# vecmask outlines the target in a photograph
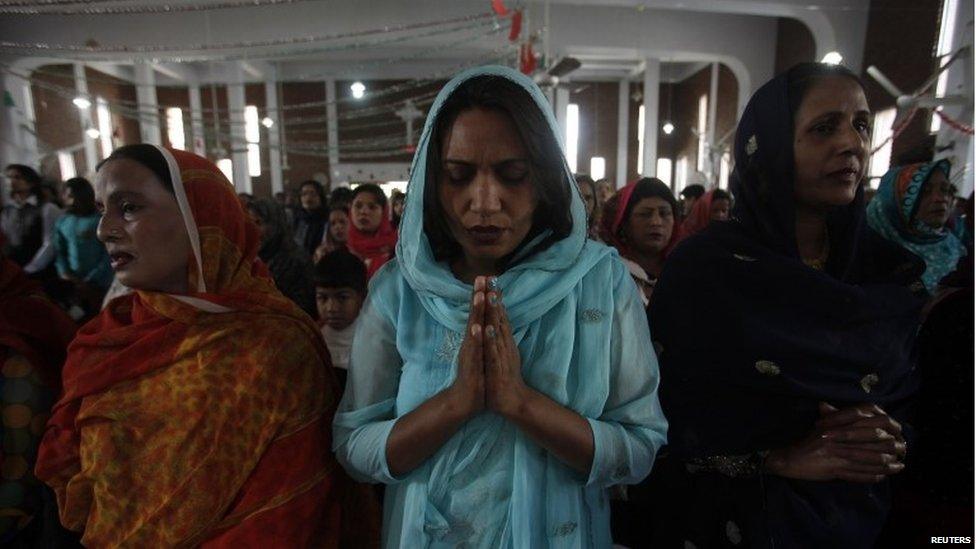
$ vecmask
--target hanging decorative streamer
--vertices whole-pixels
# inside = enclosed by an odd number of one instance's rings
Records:
[[[511,26],[510,31],[508,38],[510,42],[516,42],[518,39],[521,32],[523,14],[521,9],[515,12],[512,18]]]
[[[520,49],[519,66],[520,70],[523,74],[530,75],[536,70],[537,62],[531,41],[527,41],[521,45]]]
[[[481,21],[486,25],[493,24],[491,13],[480,13],[462,17],[433,21],[381,27],[383,28],[326,35],[297,37],[278,39],[215,44],[147,45],[128,45],[106,46],[38,43],[23,43],[7,41],[0,41],[0,48],[20,52],[44,53],[59,52],[93,54],[163,54],[177,52],[197,51],[201,52],[234,49],[244,49],[278,47],[342,40],[367,36],[392,34],[407,31]],[[432,34],[425,34],[420,37],[433,35],[482,26],[481,25],[459,27],[449,30],[440,30]],[[313,53],[317,50],[304,50],[296,53]],[[406,39],[419,37],[415,35],[405,37]],[[376,44],[383,44],[389,42],[383,41]]]
[[[941,110],[933,110],[934,113],[941,118],[941,120],[954,129],[968,135],[974,135],[974,128],[950,117]]]
[[[884,147],[888,143],[899,137],[903,133],[917,113],[918,111],[918,107],[913,107],[898,126],[894,128],[892,134],[874,149],[870,153],[872,156]]]
[[[504,4],[503,0],[492,0],[491,3],[492,8],[495,14],[500,17],[505,17],[509,15],[509,11]]]
[[[88,0],[84,2],[74,1],[59,2],[55,1],[30,2],[18,1],[0,1],[0,14],[33,15],[126,15],[195,12],[235,8],[244,8],[270,6],[306,2],[311,0],[245,0],[227,1],[212,3],[167,4],[155,5],[131,5],[100,7],[91,7],[91,5],[113,0]],[[55,6],[82,4],[85,7],[59,8]]]

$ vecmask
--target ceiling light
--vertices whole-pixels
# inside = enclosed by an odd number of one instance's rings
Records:
[[[675,126],[670,122],[666,122],[663,126],[662,128],[665,134],[668,135],[672,134],[675,128]]]
[[[86,135],[92,139],[98,139],[100,136],[100,131],[94,128],[89,128],[85,131]]]
[[[364,96],[366,88],[362,82],[357,81],[350,86],[351,91],[354,98],[360,99]]]
[[[840,53],[835,51],[831,51],[824,56],[821,62],[826,64],[837,65],[843,61],[843,57]]]
[[[261,120],[261,124],[265,127],[270,128],[274,125],[274,121],[269,117],[265,117]]]
[[[81,96],[77,96],[72,101],[75,106],[80,109],[86,109],[90,108],[91,104],[90,100],[85,97]]]

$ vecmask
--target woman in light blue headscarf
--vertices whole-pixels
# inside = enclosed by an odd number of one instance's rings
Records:
[[[867,219],[870,226],[886,239],[896,243],[925,260],[926,268],[921,278],[928,292],[934,294],[940,280],[954,270],[960,258],[966,254],[965,247],[958,237],[945,227],[951,212],[951,204],[955,189],[949,182],[950,164],[948,160],[943,159],[934,162],[914,164],[893,168],[883,176],[877,193],[867,208]]]
[[[607,486],[644,479],[665,439],[667,425],[657,399],[658,369],[638,291],[614,250],[588,239],[585,208],[566,165],[547,100],[531,80],[507,67],[485,67],[460,73],[442,89],[430,112],[412,167],[396,257],[374,277],[352,346],[348,385],[335,420],[334,446],[338,459],[355,477],[387,484],[383,533],[385,547],[608,547],[611,543]]]

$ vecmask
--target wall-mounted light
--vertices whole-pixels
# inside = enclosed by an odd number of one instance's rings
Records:
[[[364,96],[366,88],[362,82],[357,81],[353,83],[350,87],[353,97],[357,99],[361,99]]]
[[[271,128],[274,124],[274,120],[273,120],[269,117],[264,117],[261,121],[262,125],[267,128]]]
[[[831,51],[822,58],[821,62],[827,64],[836,65],[840,64],[843,60],[842,56],[839,52],[835,51]]]
[[[75,106],[80,109],[88,109],[91,105],[91,101],[85,97],[81,96],[77,96],[71,101]]]
[[[663,132],[667,135],[671,135],[675,129],[675,126],[669,121],[664,124],[662,128]]]
[[[100,131],[94,128],[88,128],[85,133],[89,138],[93,139],[97,139],[101,136]]]

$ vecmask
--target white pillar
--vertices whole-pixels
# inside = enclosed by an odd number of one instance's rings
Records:
[[[720,160],[713,155],[711,147],[715,147],[716,135],[717,112],[719,73],[719,66],[717,62],[713,62],[711,66],[710,85],[708,103],[708,112],[706,138],[707,146],[709,147],[707,161],[705,165],[706,171],[710,184],[716,184],[716,178],[714,174],[718,173],[718,166],[716,165]]]
[[[161,145],[162,141],[157,99],[154,68],[150,62],[144,61],[137,61],[134,66],[135,72],[137,100],[141,142],[146,143]]]
[[[965,100],[960,104],[947,104],[942,109],[946,115],[965,124],[973,125],[974,115],[974,27],[974,2],[960,1],[956,5],[954,30],[952,34],[950,51],[954,52],[961,47],[968,46],[968,52],[963,53],[947,70],[945,96],[962,96]],[[937,137],[936,150],[940,151],[934,156],[938,159],[949,158],[952,163],[953,180],[959,177],[957,184],[959,196],[967,196],[974,190],[974,148],[974,137],[963,133],[942,122]]]
[[[99,159],[97,148],[98,140],[92,138],[87,135],[87,129],[96,128],[92,115],[92,109],[95,105],[96,101],[91,97],[91,106],[84,109],[79,109],[79,116],[81,132],[81,136],[86,163],[86,167],[85,171],[81,173],[88,177],[93,175]],[[84,64],[76,62],[73,66],[76,90],[81,97],[89,98],[89,96]]]
[[[330,173],[330,182],[339,175],[339,157],[338,128],[337,107],[336,102],[337,98],[336,85],[335,79],[330,78],[325,81],[326,103],[327,132],[328,152],[328,161]]]
[[[227,85],[228,106],[229,112],[230,140],[233,180],[234,185],[237,192],[252,193],[252,184],[248,168],[247,145],[245,131],[245,123],[244,112],[246,104],[244,86],[243,70],[239,63],[234,63],[230,68],[231,78]]]
[[[269,156],[269,164],[272,195],[284,191],[280,145],[280,133],[283,127],[283,118],[280,114],[280,107],[277,84],[277,69],[273,68],[266,73],[265,90],[265,97],[267,116],[275,123],[267,131],[267,140]]]
[[[658,114],[660,89],[660,60],[655,58],[646,58],[645,63],[645,69],[643,83],[644,127],[643,144],[643,171],[640,175],[652,177],[656,176],[657,150],[657,142],[659,127],[659,118]]]
[[[204,127],[200,87],[198,83],[193,83],[188,88],[189,96],[192,144],[192,149],[195,154],[202,156],[206,156],[206,151]]]
[[[564,88],[557,88],[555,92],[555,112],[556,118],[560,131],[559,141],[565,146],[566,133],[567,127],[567,108],[569,104],[569,90]]]
[[[9,105],[4,101],[0,123],[0,167],[13,163],[25,164],[37,168],[40,161],[37,144],[33,105],[29,81],[9,73],[2,73],[0,77],[0,89],[4,94],[8,94],[13,104]],[[0,177],[3,196],[7,197],[6,179]]]
[[[627,173],[629,134],[629,115],[630,83],[628,79],[623,79],[618,84],[618,111],[617,144],[616,172],[615,185],[617,189],[623,188],[627,182]]]

